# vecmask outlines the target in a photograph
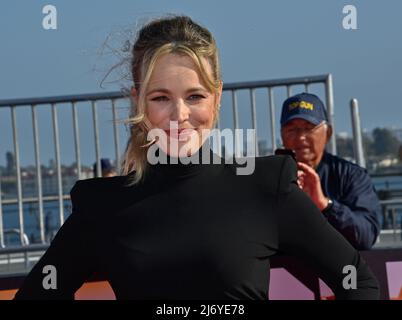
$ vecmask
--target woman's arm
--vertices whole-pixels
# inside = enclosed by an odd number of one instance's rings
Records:
[[[312,267],[316,270],[318,275],[333,291],[338,299],[379,299],[379,284],[369,268],[358,252],[335,228],[330,225],[323,215],[306,194],[297,186],[296,177],[296,164],[289,156],[284,162],[281,177],[278,200],[278,212],[279,250],[299,257],[312,263]],[[354,267],[356,271],[356,289],[348,289],[348,284],[354,284],[347,278]]]
[[[16,294],[14,299],[74,299],[75,293],[94,270],[95,259],[94,250],[90,244],[94,242],[93,233],[93,227],[82,213],[75,210],[74,203],[74,193],[80,193],[77,183],[71,191],[71,196],[73,203],[73,209],[71,214],[62,226],[53,240],[50,246],[25,279],[23,285]],[[51,270],[56,270],[56,276],[51,279],[50,274]],[[48,269],[44,267],[53,266]],[[57,280],[54,284],[54,278]]]

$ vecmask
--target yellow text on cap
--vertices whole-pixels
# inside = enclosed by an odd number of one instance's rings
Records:
[[[289,104],[289,110],[292,110],[298,107],[301,108],[307,109],[309,110],[313,110],[314,108],[313,104],[305,101],[296,101]]]

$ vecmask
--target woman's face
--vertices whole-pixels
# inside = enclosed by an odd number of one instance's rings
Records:
[[[196,66],[189,56],[173,54],[169,53],[160,57],[156,63],[145,94],[146,110],[146,114],[150,127],[162,129],[161,133],[166,133],[166,139],[159,139],[157,143],[162,150],[173,157],[178,157],[189,156],[199,149],[207,137],[205,130],[212,129],[214,120],[215,111],[220,101],[222,87],[217,94],[209,92],[200,75]],[[210,65],[205,58],[203,61],[204,67],[212,79],[212,70]]]

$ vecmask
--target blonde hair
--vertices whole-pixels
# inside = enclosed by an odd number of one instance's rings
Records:
[[[134,173],[133,178],[128,183],[128,187],[137,183],[144,177],[147,166],[147,155],[148,147],[152,144],[147,139],[147,127],[145,123],[146,117],[145,112],[146,108],[145,95],[148,84],[157,61],[163,55],[170,53],[188,56],[192,59],[209,91],[217,93],[222,84],[219,59],[216,43],[211,33],[205,28],[195,23],[188,16],[172,16],[174,17],[156,19],[144,26],[139,32],[135,43],[132,49],[131,72],[133,78],[134,86],[138,93],[137,105],[131,97],[132,106],[129,118],[124,121],[130,128],[130,134],[121,165],[121,174],[126,175]],[[203,57],[209,62],[212,69],[212,80],[201,61]],[[218,116],[218,108],[216,108],[214,118],[214,126]]]

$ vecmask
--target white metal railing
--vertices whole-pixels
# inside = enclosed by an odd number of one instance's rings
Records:
[[[51,111],[53,138],[53,144],[55,155],[57,186],[57,196],[53,199],[58,202],[58,222],[60,227],[63,223],[65,218],[64,209],[64,202],[70,196],[63,193],[60,148],[60,138],[58,112],[58,104],[69,104],[72,112],[72,126],[74,138],[74,145],[76,164],[77,179],[81,179],[81,149],[78,120],[77,103],[82,102],[88,103],[92,111],[92,117],[97,176],[101,176],[101,145],[97,106],[98,101],[105,101],[110,104],[112,108],[115,162],[117,166],[117,171],[120,172],[120,151],[117,119],[116,102],[120,99],[128,99],[128,93],[122,92],[62,96],[24,99],[0,100],[0,110],[9,109],[11,114],[11,122],[15,163],[16,198],[12,200],[3,200],[1,191],[2,177],[0,177],[0,251],[7,246],[4,241],[4,208],[6,204],[15,203],[18,209],[18,222],[19,238],[21,246],[29,246],[24,239],[26,235],[24,219],[24,203],[33,200],[23,199],[22,190],[21,163],[19,133],[21,129],[18,125],[16,110],[21,107],[30,106],[32,123],[36,173],[37,197],[34,197],[38,205],[38,219],[40,243],[47,244],[44,227],[44,202],[48,201],[50,197],[43,195],[43,186],[40,155],[40,140],[38,132],[37,110],[40,105],[50,105]],[[292,86],[304,85],[304,91],[308,92],[311,84],[320,84],[324,86],[325,100],[327,105],[329,121],[334,126],[334,113],[332,79],[331,74],[323,75],[261,81],[232,83],[224,85],[223,90],[230,94],[234,129],[240,128],[239,121],[239,108],[237,98],[237,93],[244,90],[249,92],[251,123],[253,129],[257,130],[257,106],[254,92],[258,89],[267,90],[268,100],[263,107],[268,108],[270,117],[267,126],[271,136],[272,150],[276,148],[276,138],[275,114],[276,108],[274,98],[275,90],[285,87],[288,98],[292,93]],[[335,134],[330,143],[330,151],[336,154]],[[259,155],[258,144],[256,144],[256,155]],[[219,120],[216,127],[220,128]]]

